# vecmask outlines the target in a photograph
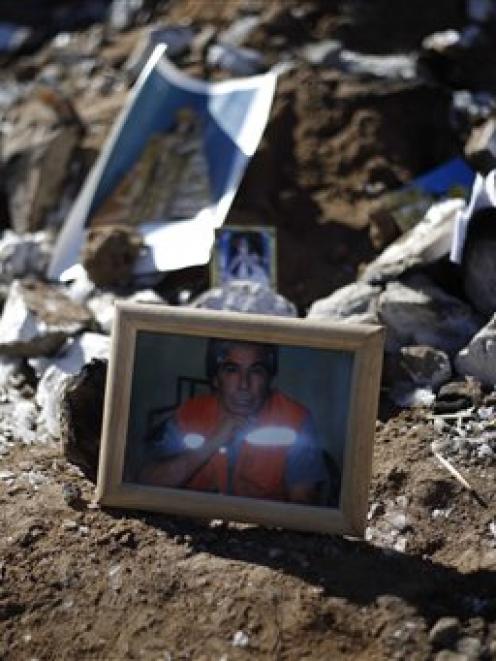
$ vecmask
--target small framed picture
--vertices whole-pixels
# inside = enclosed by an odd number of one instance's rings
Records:
[[[216,236],[211,259],[211,285],[215,287],[229,282],[233,280],[247,280],[265,284],[276,290],[277,286],[276,239],[276,232],[274,227],[253,226],[249,227],[235,226],[225,226],[216,230]]]
[[[384,337],[382,326],[339,324],[325,322],[118,302],[109,364],[97,488],[98,501],[105,505],[167,512],[188,516],[242,521],[296,529],[362,536],[365,526]]]

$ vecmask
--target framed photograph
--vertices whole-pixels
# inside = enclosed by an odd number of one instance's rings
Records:
[[[265,284],[275,289],[277,288],[276,235],[275,227],[252,226],[248,227],[230,225],[216,230],[211,262],[211,285],[215,287],[234,280],[248,280]]]
[[[303,530],[360,536],[364,533],[385,330],[377,325],[357,325],[140,304],[118,303],[108,373],[96,498],[104,505],[166,512],[187,516],[241,521]]]

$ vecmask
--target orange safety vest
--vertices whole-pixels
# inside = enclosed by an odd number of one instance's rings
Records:
[[[292,444],[252,444],[245,438],[241,446],[234,470],[231,494],[241,496],[285,500],[287,495],[284,478],[287,455]],[[201,434],[208,441],[219,424],[221,412],[218,399],[213,395],[206,395],[189,399],[177,412],[176,417],[180,433],[184,436],[189,433]],[[279,392],[275,391],[271,393],[257,417],[257,429],[264,427],[283,427],[295,431],[295,438],[304,420],[309,414],[306,408]],[[223,446],[195,473],[185,486],[195,490],[228,493],[228,456],[227,451]]]

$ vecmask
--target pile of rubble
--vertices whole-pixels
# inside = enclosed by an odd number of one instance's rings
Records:
[[[362,25],[377,20],[382,4],[345,3],[346,11],[330,10],[325,3],[291,4],[232,3],[216,14],[194,3],[127,3],[113,3],[105,7],[104,20],[79,31],[60,31],[31,55],[20,45],[5,50],[0,89],[2,119],[0,281],[4,303],[0,323],[3,386],[24,377],[31,384],[40,418],[49,433],[59,437],[64,395],[93,359],[106,359],[115,299],[122,299],[337,320],[382,323],[387,329],[384,390],[393,402],[401,406],[433,403],[443,384],[468,377],[489,388],[496,383],[494,269],[480,273],[478,249],[459,268],[448,260],[455,219],[468,203],[468,196],[434,201],[421,221],[405,233],[380,210],[384,197],[429,167],[463,152],[473,169],[485,175],[495,166],[494,129],[496,82],[492,76],[490,40],[496,29],[496,18],[491,3],[472,0],[455,9],[448,1],[413,25],[401,44],[399,31],[394,55],[382,53],[372,34],[363,35]],[[209,291],[205,268],[159,275],[148,289],[130,275],[119,287],[102,288],[94,272],[65,285],[46,281],[46,271],[59,230],[131,87],[155,44],[167,43],[169,57],[185,72],[211,79],[252,75],[276,66],[279,73],[279,88],[264,140],[250,167],[226,222],[276,224],[279,235],[279,293],[261,285],[240,282]],[[115,240],[112,251],[129,249],[128,242]],[[90,265],[93,254],[80,259]],[[281,157],[284,167],[273,168]]]

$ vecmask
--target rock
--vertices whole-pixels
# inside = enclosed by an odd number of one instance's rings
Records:
[[[460,199],[450,199],[432,205],[425,215],[424,219],[386,248],[377,259],[370,263],[361,274],[359,280],[373,284],[379,284],[397,278],[411,268],[424,266],[432,263],[445,256],[449,253],[454,224],[458,212],[464,205],[464,201]]]
[[[449,647],[453,646],[460,633],[461,627],[460,621],[455,617],[442,617],[433,626],[428,635],[429,642],[435,647],[439,648],[442,647]]]
[[[97,286],[102,287],[122,286],[128,284],[132,277],[135,262],[140,253],[143,246],[143,239],[139,232],[132,227],[111,225],[91,229],[88,231],[81,259],[83,265],[87,272],[89,277]]]
[[[480,330],[471,340],[468,345],[459,352],[455,358],[454,364],[457,372],[463,376],[472,376],[485,385],[492,386],[496,385],[496,313],[489,323]]]
[[[379,296],[381,292],[381,287],[372,285],[366,282],[357,282],[338,289],[329,296],[323,299],[318,300],[313,303],[308,312],[307,317],[312,318],[327,318],[341,320],[346,319],[352,322],[358,315],[367,315],[371,321],[375,320],[377,323],[376,309]]]
[[[127,29],[133,25],[144,4],[144,0],[131,0],[123,3],[122,0],[113,0],[107,15],[107,27],[112,32],[121,32]]]
[[[102,294],[93,295],[87,302],[87,306],[92,312],[102,332],[107,334],[111,333],[113,321],[115,314],[115,300],[122,300],[135,303],[166,304],[164,300],[156,291],[150,289],[146,289],[137,292],[128,297],[118,297],[108,291]]]
[[[62,406],[65,390],[73,383],[73,377],[79,375],[85,366],[95,359],[108,359],[110,341],[107,336],[94,333],[85,333],[82,335],[71,339],[61,353],[53,359],[39,359],[31,360],[30,363],[41,378],[37,390],[36,400],[41,409],[39,421],[43,423],[49,434],[56,438],[61,438],[62,432],[61,428]]]
[[[42,276],[45,272],[51,257],[52,245],[46,233],[42,231],[31,234],[19,235],[7,229],[3,234],[0,243],[0,282],[10,283],[14,280],[30,275]]]
[[[67,482],[62,485],[62,494],[63,498],[67,505],[71,506],[77,506],[81,501],[81,489],[76,483],[72,482]]]
[[[459,653],[465,655],[471,661],[476,661],[481,658],[482,645],[480,640],[474,637],[465,637],[460,639],[457,643],[456,648]]]
[[[259,15],[250,14],[252,15],[243,16],[234,21],[224,30],[218,34],[218,43],[235,47],[241,47],[250,35],[261,23],[261,19]]]
[[[78,466],[90,480],[95,481],[97,472],[102,423],[107,361],[95,360],[84,366],[80,374],[73,376],[67,383],[62,395],[61,410],[61,430],[62,448],[64,455],[68,461]]]
[[[240,76],[248,76],[257,74],[265,71],[267,67],[262,56],[259,52],[252,49],[240,48],[228,45],[214,44],[208,49],[206,59],[207,64],[211,67],[215,67],[226,70],[235,75]]]
[[[338,60],[339,54],[342,49],[342,42],[331,39],[324,40],[320,40],[319,42],[307,44],[300,49],[299,55],[310,64],[320,66],[326,66],[330,63],[337,62]]]
[[[386,344],[386,351],[398,351],[402,346],[413,345],[426,345],[450,353],[458,351],[480,328],[481,322],[468,305],[433,284],[426,276],[416,275],[406,279],[404,283],[390,281],[379,298],[378,309],[379,320],[387,327]]]
[[[434,661],[469,661],[468,657],[463,654],[449,650],[442,650],[434,657]]]
[[[481,125],[474,128],[465,145],[464,152],[467,159],[476,172],[487,173],[496,167],[496,119],[490,118]]]
[[[11,379],[11,377],[18,373],[22,363],[20,358],[12,358],[4,357],[0,356],[0,387],[6,387]]]
[[[0,352],[6,355],[30,357],[50,354],[58,350],[67,338],[89,327],[92,322],[92,316],[87,308],[70,300],[60,287],[45,284],[41,282],[16,280],[11,285],[0,321]]]
[[[496,311],[496,208],[492,206],[475,211],[470,218],[463,247],[462,262],[462,275],[465,294],[476,310],[487,317]]]
[[[191,302],[191,307],[219,310],[228,310],[241,312],[294,317],[298,316],[295,305],[265,285],[248,281],[233,281],[220,287],[211,289],[205,292]]]
[[[75,150],[83,135],[83,126],[70,102],[58,92],[52,89],[41,88],[35,97],[31,98],[19,111],[21,118],[17,121],[13,120],[13,128],[3,146],[3,157],[5,161],[4,183],[8,198],[10,216],[13,229],[18,233],[33,232],[42,228],[47,213],[56,207],[62,197],[63,188]]]
[[[443,351],[437,350],[429,346],[407,346],[400,349],[400,363],[403,368],[413,383],[420,386],[430,386],[433,390],[437,390],[441,385],[447,382],[451,378],[452,372],[449,357]]]
[[[195,37],[195,32],[190,26],[180,25],[166,25],[168,26],[153,27],[145,31],[127,60],[124,66],[129,75],[131,81],[135,80],[148,60],[155,47],[160,44],[166,44],[167,47],[166,54],[168,58],[174,58],[188,51]]]
[[[473,128],[481,124],[489,118],[494,111],[496,106],[496,99],[492,94],[486,91],[473,92],[466,90],[457,90],[453,92],[451,115],[454,128],[462,133],[470,132]]]
[[[477,381],[469,377],[464,381],[452,381],[442,386],[438,392],[434,409],[434,413],[450,413],[459,411],[474,406],[478,406],[482,399],[482,393],[480,385]]]
[[[355,76],[364,76],[368,77],[392,80],[411,80],[415,79],[417,75],[416,68],[416,55],[407,55],[403,54],[393,55],[366,55],[343,49],[337,55],[337,62],[335,66],[345,73]]]
[[[249,639],[248,635],[244,632],[240,630],[234,634],[232,641],[232,645],[235,647],[240,647],[244,648],[248,646],[249,644]]]

